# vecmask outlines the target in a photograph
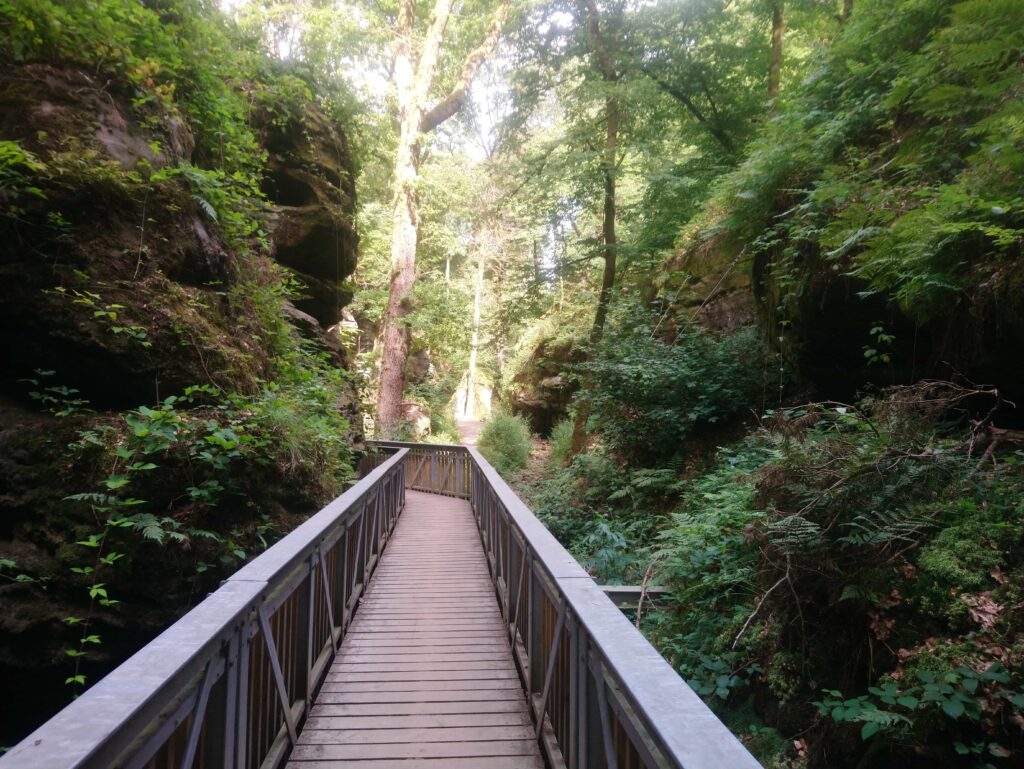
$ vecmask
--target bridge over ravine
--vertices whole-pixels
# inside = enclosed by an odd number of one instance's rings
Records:
[[[656,769],[758,769],[758,764],[544,527],[473,447],[377,442],[362,461],[360,482],[236,573],[188,614],[0,759],[0,768],[249,769],[541,769]]]

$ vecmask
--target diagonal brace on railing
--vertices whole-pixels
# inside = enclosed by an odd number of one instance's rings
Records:
[[[324,558],[320,547],[318,546],[314,552],[313,558],[315,564],[318,563],[321,576],[330,633],[333,649],[337,650],[340,639],[337,636],[334,619],[333,603],[329,583],[329,578],[327,572],[326,562]]]
[[[524,549],[520,551],[520,568],[517,582],[516,595],[514,610],[510,611],[511,617],[511,621],[510,636],[514,647],[515,643],[519,613],[519,607],[521,603],[523,586],[526,568],[527,558],[527,554]]]
[[[543,731],[544,715],[554,673],[560,642],[566,619],[566,606],[563,602],[559,609],[551,646],[549,652],[548,661],[538,715],[536,738],[539,739]]]
[[[613,740],[608,703],[605,689],[606,685],[604,678],[603,666],[598,663],[599,667],[592,671],[596,684],[599,715],[606,761],[607,769],[618,769],[618,762]]]
[[[214,660],[210,660],[206,666],[201,684],[197,692],[196,701],[188,734],[186,746],[180,765],[181,769],[191,769],[196,753],[211,690],[217,678],[213,671],[214,667]]]
[[[274,675],[277,691],[290,739],[294,746],[298,742],[297,731],[290,705],[278,654],[266,610],[265,606],[260,606],[258,611],[259,621]]]

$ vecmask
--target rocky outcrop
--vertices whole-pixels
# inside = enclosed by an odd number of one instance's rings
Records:
[[[526,359],[514,373],[505,395],[506,400],[513,411],[522,415],[529,420],[531,431],[542,436],[548,436],[555,424],[565,418],[577,385],[568,379],[567,370],[571,365],[580,363],[584,358],[577,340],[542,338],[536,344]]]
[[[320,112],[311,109],[298,118],[275,119],[269,114],[259,115],[261,141],[268,154],[263,191],[273,204],[270,217],[272,249],[275,260],[291,269],[305,285],[304,296],[296,305],[314,317],[326,328],[342,320],[342,310],[351,300],[351,293],[343,284],[356,268],[357,236],[354,229],[355,191],[353,165],[345,135]]]
[[[813,396],[849,400],[866,387],[908,383],[924,377],[948,378],[961,375],[978,382],[993,383],[1012,401],[1024,398],[1024,282],[1021,271],[1013,264],[988,275],[979,275],[970,294],[961,294],[926,322],[915,322],[890,295],[872,289],[866,282],[852,275],[852,265],[822,259],[812,252],[801,255],[798,274],[779,274],[770,254],[762,252],[755,257],[724,230],[687,241],[665,266],[674,290],[663,289],[663,300],[673,305],[659,331],[669,340],[677,333],[671,317],[688,318],[712,330],[730,334],[743,326],[758,325],[769,345],[778,351],[803,390]],[[886,339],[881,344],[871,329],[882,329]],[[878,356],[865,355],[867,350],[877,350]]]
[[[677,294],[673,296],[673,306],[682,310],[697,323],[714,330],[729,333],[754,322],[756,309],[752,287],[752,260],[740,243],[723,233],[681,249],[667,265],[667,272],[676,274],[683,285]]]
[[[282,349],[296,351],[295,333],[311,340],[340,367],[348,362],[345,347],[329,326],[338,322],[349,296],[341,285],[356,266],[353,169],[344,133],[310,102],[297,119],[256,118],[255,132],[268,154],[267,212],[257,212],[270,241],[231,233],[198,186],[217,171],[216,161],[197,148],[192,129],[177,112],[155,100],[139,100],[132,85],[68,66],[0,63],[0,140],[17,143],[37,161],[16,198],[4,178],[0,187],[0,519],[0,681],[26,696],[0,704],[0,744],[9,744],[70,699],[66,650],[75,631],[65,619],[87,613],[87,580],[68,571],[83,558],[75,543],[102,527],[103,515],[66,497],[104,487],[114,435],[130,434],[122,413],[181,393],[189,385],[205,385],[227,402],[230,392],[256,398],[280,372]],[[189,499],[198,483],[186,453],[156,457],[159,464],[131,489],[166,526],[214,532],[177,546],[160,546],[129,530],[119,533],[124,554],[110,588],[121,603],[115,610],[98,612],[91,627],[102,639],[83,669],[91,683],[179,615],[238,562],[224,543],[236,543],[236,554],[290,527],[319,505],[315,478],[295,479],[295,460],[274,461],[270,452],[253,466],[231,466],[220,479],[233,491],[207,507]],[[274,412],[264,434],[290,442],[298,407]],[[329,405],[359,431],[358,393],[353,385]],[[308,289],[293,305],[282,301],[281,265],[293,269]],[[88,402],[77,414],[57,418],[40,407],[40,396]],[[214,408],[179,402],[182,422],[201,424],[221,418]],[[335,463],[344,451],[339,438],[331,447]]]
[[[186,181],[173,175],[145,184],[145,173],[191,161],[195,143],[189,128],[176,114],[138,115],[129,94],[78,69],[31,64],[6,69],[0,76],[0,138],[16,140],[45,164],[45,182],[22,202],[18,217],[0,217],[0,354],[6,363],[0,375],[0,391],[20,391],[17,382],[37,369],[56,371],[94,405],[106,408],[132,407],[192,384],[206,382],[230,390],[250,390],[267,370],[266,350],[260,343],[259,313],[273,310],[274,297],[263,298],[236,289],[242,282],[251,287],[273,280],[271,256],[294,271],[309,288],[297,305],[325,328],[338,320],[350,296],[341,285],[355,267],[353,171],[344,133],[311,105],[302,121],[268,122],[260,128],[268,152],[271,254],[262,256],[257,249],[241,262]]]

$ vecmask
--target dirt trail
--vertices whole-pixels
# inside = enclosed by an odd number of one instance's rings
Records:
[[[478,435],[484,423],[483,421],[475,420],[463,420],[459,419],[457,423],[462,443],[472,446],[476,445]]]

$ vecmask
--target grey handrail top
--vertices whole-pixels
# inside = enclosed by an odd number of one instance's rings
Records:
[[[221,586],[135,654],[68,705],[0,758],[0,768],[71,769],[89,761],[110,763],[125,745],[109,743],[112,737],[134,718],[146,723],[157,716],[172,695],[180,691],[215,656],[225,638],[233,632],[249,610],[269,588],[269,581],[310,552],[318,542],[388,471],[404,459],[407,451],[400,451],[225,581]]]
[[[139,718],[143,723],[156,717],[170,695],[174,695],[216,655],[225,637],[231,633],[266,588],[265,583],[235,583],[223,585],[117,668],[94,685],[0,758],[0,767],[32,767],[38,769],[71,769],[91,760],[97,765],[111,762],[125,745],[108,745],[108,741],[129,722]]]
[[[632,624],[475,448],[468,447],[469,452],[537,557],[557,584],[573,613],[586,628],[591,642],[603,658],[616,683],[620,686],[654,738],[687,769],[762,769],[760,764]]]
[[[387,440],[379,440],[375,439],[366,441],[367,444],[388,447],[423,448],[429,449],[460,450],[466,450],[468,447],[464,444],[441,444]]]
[[[401,449],[353,486],[294,529],[271,547],[242,567],[227,579],[228,582],[251,581],[266,581],[302,560],[315,546],[320,538],[333,528],[338,519],[350,512],[353,506],[385,475],[406,456],[409,450]]]

